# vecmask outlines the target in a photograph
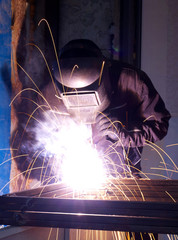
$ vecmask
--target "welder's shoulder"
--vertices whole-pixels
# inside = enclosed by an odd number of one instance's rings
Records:
[[[144,74],[144,72],[140,69],[130,64],[116,60],[113,60],[109,62],[109,67],[111,72],[119,72],[120,74],[124,72],[125,74],[132,75],[139,75],[137,76]]]
[[[123,62],[115,60],[114,60],[110,62],[110,67],[111,77],[116,81],[119,79],[125,78],[124,79],[126,85],[127,79],[131,84],[131,81],[136,82],[139,84],[143,84],[149,87],[153,87],[152,83],[148,75],[142,70],[130,64]]]
[[[135,69],[136,71],[139,69],[134,66],[128,63],[118,60],[108,60],[108,63],[111,68],[116,68],[125,69],[129,69],[134,71]]]

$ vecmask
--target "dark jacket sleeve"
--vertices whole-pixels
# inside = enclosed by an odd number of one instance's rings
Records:
[[[141,147],[145,145],[145,143],[153,142],[153,143],[161,139],[166,136],[168,129],[169,124],[170,114],[166,108],[164,103],[162,99],[154,87],[148,76],[142,71],[138,71],[131,69],[125,68],[121,73],[120,78],[118,84],[118,98],[120,97],[122,102],[125,102],[127,106],[126,112],[129,114],[125,127],[119,129],[119,139],[118,144],[124,146],[137,147]]]

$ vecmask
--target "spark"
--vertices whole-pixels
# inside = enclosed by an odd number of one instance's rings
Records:
[[[40,20],[38,24],[38,26],[44,21],[47,25],[51,38],[52,42],[55,55],[57,63],[59,74],[61,78],[61,79],[63,83],[63,79],[60,66],[59,61],[58,55],[54,39],[50,26],[47,20],[43,18],[43,19]],[[62,83],[63,90],[65,93],[65,89],[63,84]]]
[[[105,63],[105,60],[104,62],[103,60],[102,65],[99,78],[99,87],[101,83],[101,79],[104,67]]]
[[[151,142],[147,140],[145,141],[154,146],[155,146],[165,154],[170,160],[176,169],[178,169],[178,168],[174,161],[173,160],[164,150],[154,143]]]
[[[178,173],[178,171],[173,169],[167,169],[163,168],[159,167],[161,168],[151,167],[151,169],[158,170],[166,171],[167,172],[171,172]]]
[[[65,112],[61,112],[53,110],[51,110],[51,112],[56,114],[63,115],[70,116],[70,114]]]
[[[173,202],[177,202],[176,201],[173,197],[169,192],[165,191],[170,197],[173,201]]]
[[[167,147],[178,146],[178,143],[174,143],[176,144],[172,144],[165,146]]]
[[[2,192],[6,186],[7,186],[16,179],[18,179],[19,176],[23,176],[26,172],[31,171],[31,169],[29,170],[28,168],[28,170],[21,172],[14,177],[10,179],[11,180],[7,182],[0,190],[0,192]],[[33,168],[33,170],[37,170],[43,168],[41,167],[35,167],[37,168]]]
[[[0,162],[0,166],[12,160],[12,157],[6,160],[1,163]],[[13,159],[16,158],[27,156],[27,154],[22,154],[24,155],[21,155],[13,157]]]
[[[157,120],[157,119],[155,115],[150,115],[150,116],[143,120],[143,122],[145,122],[151,119],[152,117],[156,122]]]

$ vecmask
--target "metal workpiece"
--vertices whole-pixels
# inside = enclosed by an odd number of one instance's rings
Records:
[[[153,188],[151,193],[154,197],[156,191],[158,196],[156,201],[119,200],[117,199],[113,200],[89,199],[59,199],[54,197],[54,192],[61,191],[60,189],[65,187],[59,184],[49,185],[44,188],[42,194],[42,188],[39,188],[25,191],[14,194],[5,195],[0,197],[0,224],[19,226],[33,226],[61,228],[82,229],[117,231],[142,232],[154,233],[177,234],[178,232],[178,206],[176,199],[178,196],[176,189],[177,181],[165,180],[158,181],[152,180],[147,181],[141,180],[134,181],[136,180],[120,180],[120,188],[127,185],[132,192],[135,186],[139,187],[142,191],[143,197],[146,192],[146,189]],[[171,193],[171,191],[173,196],[169,197],[171,201],[165,201],[161,195],[163,183],[164,185],[164,191]],[[49,197],[44,197],[46,193]],[[50,198],[50,193],[53,198]]]

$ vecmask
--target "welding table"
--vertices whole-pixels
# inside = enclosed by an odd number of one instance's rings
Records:
[[[171,234],[178,234],[178,180],[146,180],[124,179],[122,180],[111,180],[108,188],[103,187],[100,191],[99,195],[94,191],[87,193],[75,193],[68,187],[63,184],[52,184],[47,186],[15,193],[4,195],[0,197],[0,224],[19,226],[32,226],[65,228],[78,229],[85,229],[136,232],[160,233]],[[90,198],[86,200],[86,194]],[[102,199],[105,194],[104,201]]]

